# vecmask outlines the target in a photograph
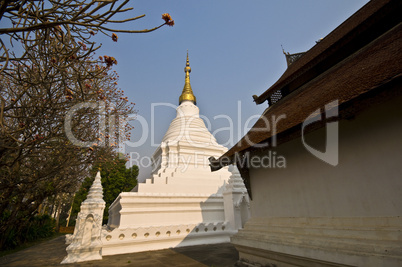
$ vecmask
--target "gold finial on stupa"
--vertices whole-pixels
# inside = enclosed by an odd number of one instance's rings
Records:
[[[187,56],[186,67],[184,68],[185,74],[185,84],[181,95],[179,98],[179,105],[184,101],[192,101],[195,105],[196,103],[196,98],[193,93],[190,82],[190,76],[191,68],[189,63],[188,50],[187,51]]]

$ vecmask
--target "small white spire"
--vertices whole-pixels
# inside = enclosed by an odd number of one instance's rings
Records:
[[[98,171],[94,181],[89,191],[87,198],[84,202],[85,203],[91,203],[95,202],[100,203],[104,203],[103,196],[103,190],[101,182],[101,176],[100,171]]]

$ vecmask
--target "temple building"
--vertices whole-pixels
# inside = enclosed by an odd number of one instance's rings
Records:
[[[211,159],[211,168],[215,171],[228,164],[236,164],[250,195],[251,217],[231,240],[239,252],[239,266],[373,266],[402,266],[402,63],[402,25],[401,20],[402,2],[398,0],[374,0],[369,2],[304,54],[294,58],[278,81],[262,94],[253,97],[256,104],[268,104],[267,108],[253,127],[238,143],[217,159]],[[286,164],[280,167],[264,166],[262,159],[273,154],[286,158]]]
[[[185,68],[185,84],[179,99],[176,117],[171,123],[161,143],[152,156],[153,171],[150,177],[144,183],[140,183],[130,192],[122,192],[110,206],[108,226],[104,226],[100,234],[101,249],[97,241],[97,259],[101,259],[105,255],[110,255],[162,249],[172,247],[229,242],[232,235],[244,225],[249,216],[249,198],[245,186],[236,167],[226,167],[215,173],[210,172],[208,157],[218,157],[228,149],[218,144],[215,138],[207,129],[199,114],[199,109],[196,105],[196,98],[193,93],[190,82],[190,75],[191,69],[187,53],[187,60]],[[69,237],[68,242],[77,241],[70,246],[70,251],[75,255],[69,255],[68,262],[85,261],[85,257],[92,259],[96,257],[88,257],[85,246],[77,245],[82,239],[84,226],[76,226],[81,232]],[[94,233],[93,240],[98,240],[99,232]],[[80,258],[80,250],[86,253]]]

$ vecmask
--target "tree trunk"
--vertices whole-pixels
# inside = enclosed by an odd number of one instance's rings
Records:
[[[59,230],[59,221],[61,210],[62,205],[62,201],[60,200],[57,207],[56,212],[56,232],[60,231]]]
[[[74,195],[73,194],[71,205],[69,210],[68,215],[66,226],[67,227],[68,227],[71,216],[73,206],[75,197],[75,192]]]

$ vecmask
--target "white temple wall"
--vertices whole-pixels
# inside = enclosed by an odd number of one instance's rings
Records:
[[[339,165],[334,167],[320,160],[308,152],[299,138],[274,148],[277,156],[281,155],[286,158],[286,168],[255,168],[250,169],[251,183],[252,192],[255,192],[251,208],[254,217],[278,217],[363,216],[400,216],[402,212],[402,203],[401,199],[402,191],[402,115],[398,106],[402,101],[384,104],[377,109],[373,109],[349,121],[344,120],[339,122]],[[325,139],[325,129],[321,129],[308,135],[306,140],[311,147],[318,147]]]
[[[275,148],[276,156],[286,157],[286,168],[250,168],[252,194],[251,209],[252,217],[238,233],[232,237],[232,241],[238,250],[240,258],[246,263],[273,264],[280,266],[327,266],[323,262],[359,266],[401,266],[402,260],[401,244],[402,214],[402,116],[400,106],[402,102],[400,97],[385,104],[377,105],[352,119],[339,121],[339,166],[333,167],[318,159],[307,151],[300,138],[290,141]],[[315,148],[323,147],[326,129],[320,129],[308,135],[306,139],[309,145]]]

